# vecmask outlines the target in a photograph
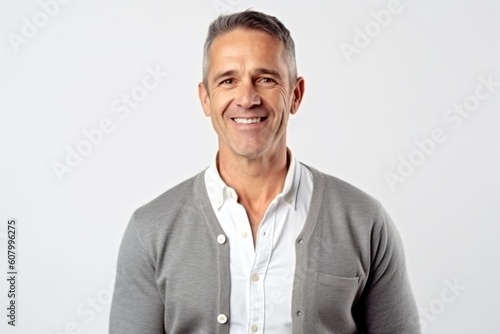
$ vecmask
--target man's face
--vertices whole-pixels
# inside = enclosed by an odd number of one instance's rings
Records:
[[[249,159],[275,155],[286,147],[286,128],[289,116],[296,112],[300,103],[304,87],[302,77],[291,84],[289,80],[288,68],[283,56],[284,48],[283,43],[261,31],[238,29],[215,38],[210,49],[210,66],[207,77],[207,87],[200,83],[199,88],[200,98],[205,114],[211,117],[214,128],[219,136],[219,153],[241,156]]]

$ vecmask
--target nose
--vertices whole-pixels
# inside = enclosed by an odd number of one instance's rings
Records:
[[[260,105],[261,101],[259,94],[254,85],[253,81],[243,81],[238,87],[236,91],[236,96],[235,101],[238,107],[240,107],[244,109],[248,109],[256,105]]]

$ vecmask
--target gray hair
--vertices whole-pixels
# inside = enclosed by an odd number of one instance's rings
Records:
[[[268,15],[264,13],[248,9],[241,12],[225,15],[220,15],[210,24],[207,37],[205,41],[203,53],[203,83],[208,90],[207,81],[208,71],[210,64],[209,50],[215,38],[223,34],[240,28],[261,31],[266,33],[283,43],[285,51],[284,56],[287,63],[290,83],[292,87],[297,77],[297,70],[295,52],[295,45],[288,29],[276,17]]]

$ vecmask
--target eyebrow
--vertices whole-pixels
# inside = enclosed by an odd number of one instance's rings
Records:
[[[273,76],[278,80],[282,80],[282,78],[280,74],[276,71],[271,69],[263,68],[259,68],[257,69],[256,70],[256,74],[259,75],[265,74]],[[233,76],[236,74],[236,70],[229,70],[220,73],[216,75],[215,76],[212,81],[216,84],[220,79],[224,77]]]
[[[265,74],[273,76],[278,79],[281,80],[282,78],[280,74],[276,71],[271,69],[262,68],[258,68],[256,71],[258,75]]]
[[[236,71],[234,70],[230,70],[223,72],[216,75],[214,77],[212,81],[214,82],[212,83],[216,83],[223,77],[230,76],[234,76],[236,73]]]

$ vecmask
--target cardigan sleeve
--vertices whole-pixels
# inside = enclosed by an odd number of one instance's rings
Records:
[[[164,334],[164,303],[158,290],[155,278],[155,264],[152,258],[148,253],[146,245],[139,232],[134,215],[131,219],[124,234],[119,251],[116,280],[111,309],[109,329],[109,334]]]
[[[380,217],[372,233],[371,248],[371,268],[367,284],[364,312],[366,332],[371,334],[394,333],[417,334],[421,333],[418,312],[408,277],[405,262],[403,246],[400,236],[387,212],[380,205]]]

